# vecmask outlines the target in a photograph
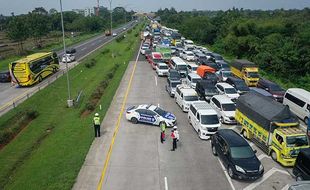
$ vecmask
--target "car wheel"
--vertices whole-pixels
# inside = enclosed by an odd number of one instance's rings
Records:
[[[243,129],[242,134],[245,139],[248,139],[247,135],[247,131],[245,129],[244,131]]]
[[[234,177],[234,173],[233,170],[231,166],[228,166],[228,174],[233,180],[235,176]]]
[[[212,144],[211,145],[212,152],[214,156],[217,156],[217,154],[215,146]]]
[[[296,181],[303,181],[303,180],[302,176],[298,175],[297,177],[296,175]]]
[[[309,122],[309,118],[307,117],[305,117],[304,121],[307,126]]]
[[[138,123],[138,119],[134,117],[133,118],[132,116],[131,121],[133,124],[137,124]]]
[[[277,156],[276,152],[272,150],[271,155],[272,159],[277,162]]]

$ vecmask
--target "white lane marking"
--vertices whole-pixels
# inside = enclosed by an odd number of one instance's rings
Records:
[[[157,76],[154,75],[155,81],[156,87],[158,83],[157,80]]]
[[[261,160],[264,158],[271,158],[267,155],[265,154],[261,154],[257,157],[260,161]]]
[[[235,188],[230,177],[229,176],[224,166],[220,160],[221,159],[217,158],[221,166],[228,181],[232,189],[233,190],[235,190]]]
[[[167,177],[164,177],[165,185],[165,190],[168,190],[168,186]]]
[[[290,185],[288,184],[287,184],[280,190],[288,190],[288,189]]]
[[[160,104],[158,102],[158,107],[160,107]]]
[[[289,175],[289,173],[285,171],[278,169],[274,167],[273,168],[263,175],[263,177],[258,180],[258,181],[251,184],[244,188],[243,190],[251,190],[255,188],[265,181],[266,180],[272,175],[276,172],[278,172]]]

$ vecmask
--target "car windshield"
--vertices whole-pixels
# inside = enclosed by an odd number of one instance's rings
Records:
[[[198,78],[193,78],[192,81],[192,83],[196,83],[202,79]]]
[[[187,56],[194,56],[194,54],[192,53],[187,53]]]
[[[192,71],[196,71],[198,67],[194,66],[192,66]]]
[[[156,63],[162,63],[164,61],[161,59],[154,59],[152,60]]]
[[[222,104],[222,107],[223,111],[235,111],[236,109],[236,108],[235,104],[231,103],[227,104]]]
[[[158,67],[160,68],[158,69],[167,70],[168,70],[168,66],[164,65],[162,65]]]
[[[171,87],[175,88],[177,85],[181,84],[181,82],[171,82]]]
[[[184,96],[184,100],[187,101],[198,101],[198,96]]]
[[[157,109],[153,110],[158,114],[162,116],[168,115],[166,114],[169,113],[165,111],[158,107],[155,108]]]
[[[306,136],[305,135],[302,135],[298,136],[290,136],[286,138],[287,146],[290,147],[296,147],[308,145],[308,141]]]
[[[217,55],[213,57],[215,57],[215,60],[223,60],[222,56]]]
[[[223,69],[230,69],[229,65],[225,63],[222,63],[221,66]]]
[[[243,82],[236,82],[235,85],[238,90],[247,91],[249,91],[248,85],[247,87],[246,84]]]
[[[225,93],[228,94],[235,94],[238,92],[233,88],[225,88]]]
[[[178,70],[186,71],[187,70],[187,66],[185,65],[178,65]]]
[[[222,72],[222,74],[225,78],[226,77],[232,76],[232,73],[229,71],[225,71],[227,72]]]
[[[219,123],[218,116],[216,115],[201,115],[201,124],[208,125],[213,124],[217,124]]]
[[[259,78],[259,74],[256,72],[248,72],[247,75],[249,78]]]
[[[251,147],[249,146],[241,146],[239,147],[231,147],[231,157],[237,159],[242,159],[255,157],[253,156],[255,155]]]
[[[273,91],[283,91],[283,90],[279,85],[273,84],[275,85],[270,85],[270,90]]]

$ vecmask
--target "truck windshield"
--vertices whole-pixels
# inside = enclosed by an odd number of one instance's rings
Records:
[[[290,136],[286,138],[287,146],[290,147],[296,147],[308,145],[308,141],[306,136],[304,135],[300,135],[302,136]]]
[[[235,111],[236,109],[236,108],[235,104],[231,103],[233,104],[222,104],[223,111]]]
[[[187,101],[198,101],[198,96],[184,96],[184,100]]]
[[[219,122],[217,115],[201,115],[201,124],[207,125],[214,124],[218,124]]]
[[[238,147],[231,147],[231,157],[237,159],[239,159],[250,158],[254,156],[254,153],[251,147],[249,146],[242,146]]]
[[[252,78],[259,78],[259,74],[256,72],[248,72],[247,75],[247,77]]]

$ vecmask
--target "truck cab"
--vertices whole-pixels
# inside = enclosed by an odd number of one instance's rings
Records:
[[[231,70],[234,75],[239,78],[243,79],[248,86],[257,86],[257,84],[259,80],[258,67],[253,63],[247,60],[236,60],[231,63]]]

